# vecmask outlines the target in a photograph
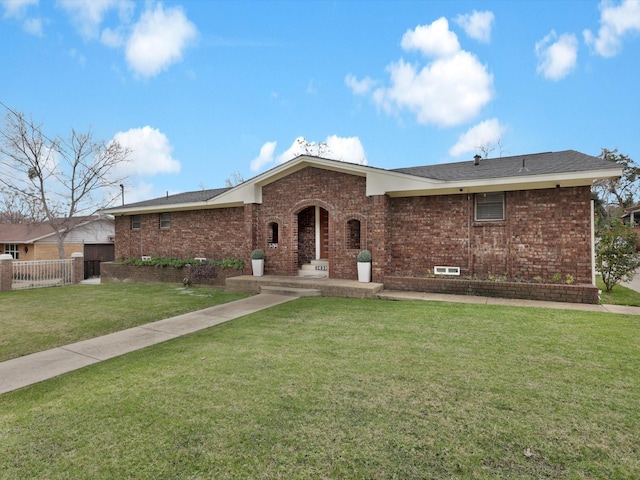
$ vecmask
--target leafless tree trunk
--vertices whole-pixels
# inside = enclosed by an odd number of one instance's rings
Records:
[[[64,241],[77,223],[77,217],[92,215],[100,209],[109,205],[118,193],[113,187],[122,183],[124,179],[116,177],[116,167],[129,159],[130,151],[116,142],[94,141],[91,129],[86,133],[80,133],[73,129],[68,140],[61,137],[48,138],[42,131],[42,125],[26,119],[24,114],[8,109],[3,127],[0,131],[0,185],[5,193],[10,195],[22,205],[28,205],[32,215],[49,223],[55,232],[60,259],[65,258]]]

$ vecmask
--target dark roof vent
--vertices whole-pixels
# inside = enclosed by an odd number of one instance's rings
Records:
[[[522,161],[522,166],[519,170],[518,173],[528,173],[529,171],[525,164],[525,158],[523,158]]]
[[[474,166],[478,166],[480,162],[481,156],[477,154],[474,157]]]

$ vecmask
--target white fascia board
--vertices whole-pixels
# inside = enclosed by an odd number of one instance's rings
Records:
[[[175,211],[207,209],[212,207],[205,202],[191,202],[189,203],[182,203],[157,205],[142,207],[129,207],[113,208],[100,211],[103,213],[109,214],[114,216],[133,215],[141,214],[162,213]]]
[[[351,163],[306,156],[301,156],[282,164],[239,185],[209,200],[208,205],[214,206],[228,206],[255,203],[262,204],[262,187],[267,185],[298,171],[308,167],[312,167],[353,175],[363,176],[368,176],[369,172],[376,169],[369,167]]]
[[[528,176],[456,181],[438,181],[426,179],[423,183],[404,179],[389,179],[385,182],[376,183],[371,190],[367,184],[367,195],[374,195],[386,194],[392,197],[417,196],[425,196],[466,193],[477,193],[495,191],[508,191],[553,188],[559,185],[560,187],[589,186],[596,180],[606,178],[614,178],[622,175],[622,169],[611,169]],[[385,186],[389,188],[386,192],[382,190]]]
[[[253,182],[245,182],[207,201],[206,204],[209,208],[236,206],[241,206],[248,203],[262,203],[262,190]]]
[[[372,170],[367,172],[366,195],[370,196],[375,195],[383,195],[388,194],[392,196],[403,196],[401,195],[391,195],[395,192],[429,191],[449,186],[449,182],[401,173],[383,170]]]

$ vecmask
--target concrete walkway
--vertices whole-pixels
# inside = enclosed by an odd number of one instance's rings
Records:
[[[95,338],[13,359],[0,363],[0,394],[15,390],[86,366],[188,334],[200,330],[223,323],[295,299],[295,297],[272,294],[260,294],[251,297],[166,319]]]
[[[261,293],[251,297],[166,319],[91,339],[6,361],[0,363],[0,394],[15,390],[80,368],[213,326],[295,299],[303,295],[294,287],[280,287],[279,293]],[[595,305],[496,298],[411,292],[389,291],[384,290],[374,292],[374,298],[388,300],[442,301],[446,302],[562,309],[621,314],[640,315],[640,307],[632,307],[609,305]],[[362,287],[354,284],[358,282],[350,282],[349,288]],[[266,287],[264,291],[272,291],[273,287]],[[363,297],[361,293],[356,292],[354,296]]]

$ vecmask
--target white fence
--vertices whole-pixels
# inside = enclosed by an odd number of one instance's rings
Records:
[[[73,274],[73,259],[66,259],[62,260],[19,261],[13,261],[13,271],[12,290],[66,285],[74,283]]]

